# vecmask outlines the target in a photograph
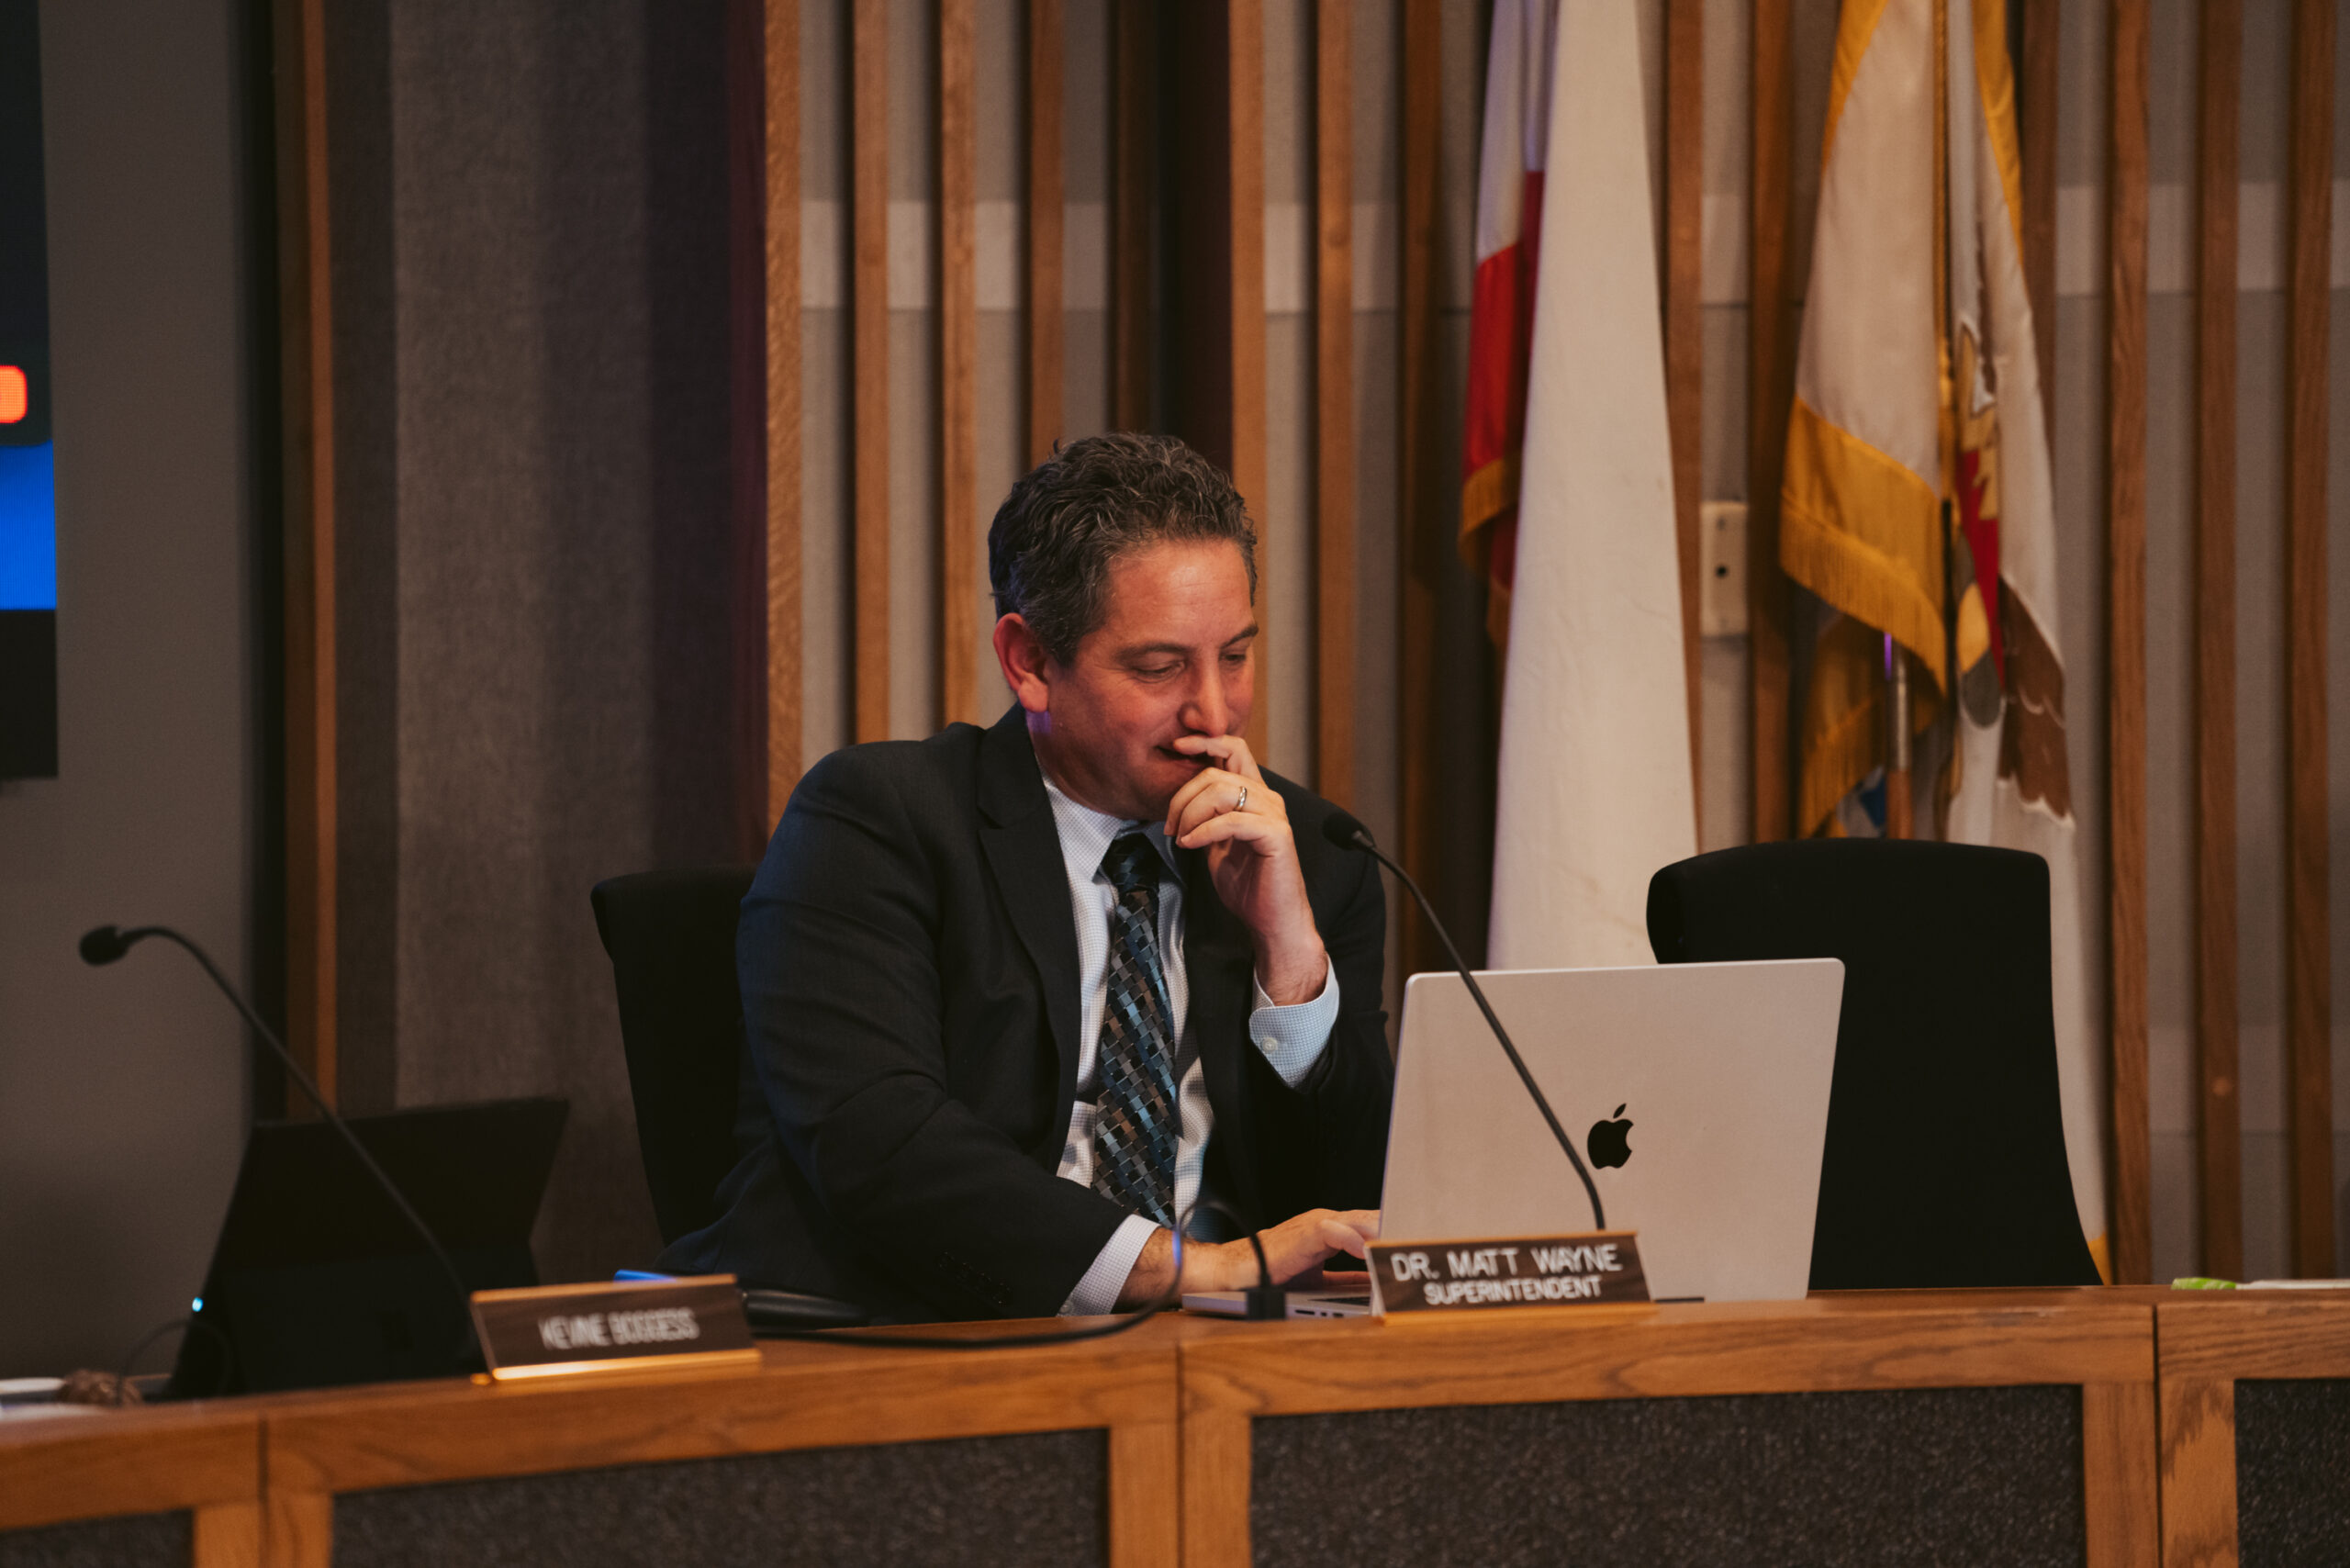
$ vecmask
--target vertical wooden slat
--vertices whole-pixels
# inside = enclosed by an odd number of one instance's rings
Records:
[[[1352,0],[1319,0],[1315,24],[1315,177],[1317,263],[1315,305],[1315,789],[1326,797],[1345,807],[1353,801],[1356,598],[1356,555],[1353,326],[1351,37]]]
[[[888,186],[887,0],[852,0],[852,268],[854,441],[854,566],[855,737],[859,743],[887,738],[890,733],[889,544],[889,315],[887,262]]]
[[[763,228],[766,270],[765,507],[767,827],[778,822],[800,775],[802,734],[801,481],[801,328],[799,37],[800,0],[764,0],[766,215]]]
[[[2155,1388],[2149,1383],[2088,1383],[2080,1389],[2087,1568],[2142,1568],[2159,1557],[2160,1486]]]
[[[2113,1260],[2117,1282],[2146,1282],[2151,1270],[2150,1165],[2147,1075],[2147,944],[2145,898],[2145,578],[2146,290],[2148,175],[2148,0],[2109,0],[2109,47],[2107,532],[2108,654],[2108,933],[2113,1182]]]
[[[331,286],[323,0],[278,0],[273,22],[280,86],[277,97],[280,301],[284,491],[286,903],[286,1036],[289,1047],[331,1104],[337,1100],[337,722],[335,475]],[[312,1113],[290,1094],[287,1108],[297,1116]]]
[[[206,1505],[191,1509],[191,1568],[261,1568],[263,1559],[262,1506],[258,1500]]]
[[[1704,9],[1700,4],[1668,5],[1665,14],[1665,252],[1662,295],[1668,420],[1672,450],[1693,794],[1700,834],[1703,823],[1702,669],[1699,628],[1703,357],[1701,290],[1702,281],[1704,142]]]
[[[1445,808],[1435,743],[1437,705],[1440,699],[1436,651],[1439,581],[1453,561],[1452,512],[1437,502],[1445,488],[1424,458],[1437,449],[1435,423],[1441,416],[1428,371],[1437,339],[1437,187],[1442,133],[1440,0],[1403,0],[1399,56],[1402,83],[1398,453],[1400,518],[1398,726],[1402,860],[1436,899],[1443,897],[1436,863]],[[1413,900],[1401,902],[1403,969],[1406,974],[1435,967],[1437,944]]]
[[[941,719],[946,722],[978,721],[977,591],[977,394],[975,29],[973,0],[939,0],[939,121],[940,537],[939,578]]]
[[[1119,0],[1115,17],[1115,74],[1113,273],[1113,425],[1121,430],[1141,430],[1149,423],[1150,350],[1149,313],[1151,208],[1153,197],[1152,126],[1155,107],[1152,72],[1154,15],[1150,0]]]
[[[2238,1561],[2238,1509],[2235,1449],[2234,1380],[2200,1374],[2190,1378],[2164,1378],[2159,1384],[2161,1561],[2166,1564],[2210,1568],[2233,1568]]]
[[[1064,316],[1063,312],[1064,215],[1063,170],[1064,29],[1061,0],[1028,0],[1028,26],[1026,229],[1028,270],[1026,296],[1028,375],[1027,451],[1030,465],[1042,464],[1063,431]]]
[[[2033,319],[2043,416],[2052,440],[2054,400],[2055,231],[2058,63],[2061,40],[2061,0],[2022,0],[2022,57],[2016,62],[2021,174],[2023,267]]]
[[[1260,623],[1270,618],[1269,534],[1274,523],[1267,510],[1266,343],[1263,144],[1264,73],[1262,0],[1226,0],[1227,31],[1229,263],[1232,478],[1258,524],[1258,601]],[[1261,636],[1256,653],[1254,705],[1245,733],[1251,750],[1265,756],[1270,703],[1270,664]]]
[[[1778,552],[1779,499],[1794,381],[1787,246],[1791,188],[1792,98],[1789,55],[1790,0],[1754,0],[1753,23],[1750,291],[1750,426],[1748,537],[1752,832],[1755,842],[1779,841],[1806,824],[1793,824],[1791,802],[1788,592]]]
[[[2195,710],[2194,821],[2199,1171],[2204,1272],[2233,1280],[2242,1272],[2242,1192],[2238,1081],[2235,740],[2235,484],[2237,189],[2242,50],[2242,0],[2201,0],[2201,75],[2199,113],[2196,477],[2193,699]]]
[[[2292,108],[2290,329],[2288,342],[2291,404],[2288,441],[2288,991],[2292,1267],[2301,1277],[2333,1277],[2334,1269],[2332,1097],[2327,725],[2327,492],[2333,84],[2337,0],[2297,0],[2294,16]]]
[[[750,859],[760,854],[798,778],[800,745],[800,332],[798,154],[798,0],[730,0],[729,15],[731,376],[733,498],[734,532],[738,855]]]

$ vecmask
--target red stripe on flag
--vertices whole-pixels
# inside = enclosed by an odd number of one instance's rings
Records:
[[[1463,481],[1487,466],[1516,454],[1522,445],[1532,335],[1543,186],[1541,171],[1525,174],[1521,239],[1481,262],[1474,274],[1463,454]],[[1464,535],[1516,503],[1515,483],[1506,495],[1483,510],[1483,516],[1463,516]]]

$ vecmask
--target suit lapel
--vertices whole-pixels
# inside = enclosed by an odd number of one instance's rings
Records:
[[[1188,1038],[1197,1047],[1216,1128],[1226,1135],[1217,1139],[1237,1190],[1229,1195],[1244,1214],[1262,1221],[1251,1139],[1245,1132],[1245,1050],[1254,1048],[1247,1037],[1254,957],[1244,928],[1223,906],[1200,851],[1179,851],[1184,879],[1184,947],[1189,992]]]
[[[1041,979],[1046,1012],[1057,1053],[1060,1091],[1056,1105],[1063,1137],[1075,1092],[1080,1028],[1078,950],[1062,852],[1055,821],[1025,728],[1024,711],[1016,706],[984,736],[980,755],[979,797],[982,848],[1014,929]]]

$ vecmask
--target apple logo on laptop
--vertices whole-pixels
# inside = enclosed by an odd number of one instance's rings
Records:
[[[1586,1147],[1592,1164],[1601,1168],[1614,1168],[1625,1165],[1632,1152],[1628,1145],[1628,1135],[1635,1123],[1622,1117],[1626,1106],[1620,1103],[1614,1114],[1616,1120],[1604,1119],[1594,1124],[1587,1136]]]

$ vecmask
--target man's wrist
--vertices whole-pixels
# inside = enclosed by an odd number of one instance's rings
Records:
[[[1331,967],[1326,950],[1317,933],[1302,943],[1276,945],[1260,942],[1255,947],[1255,981],[1274,1006],[1292,1006],[1306,1002],[1320,995]]]

